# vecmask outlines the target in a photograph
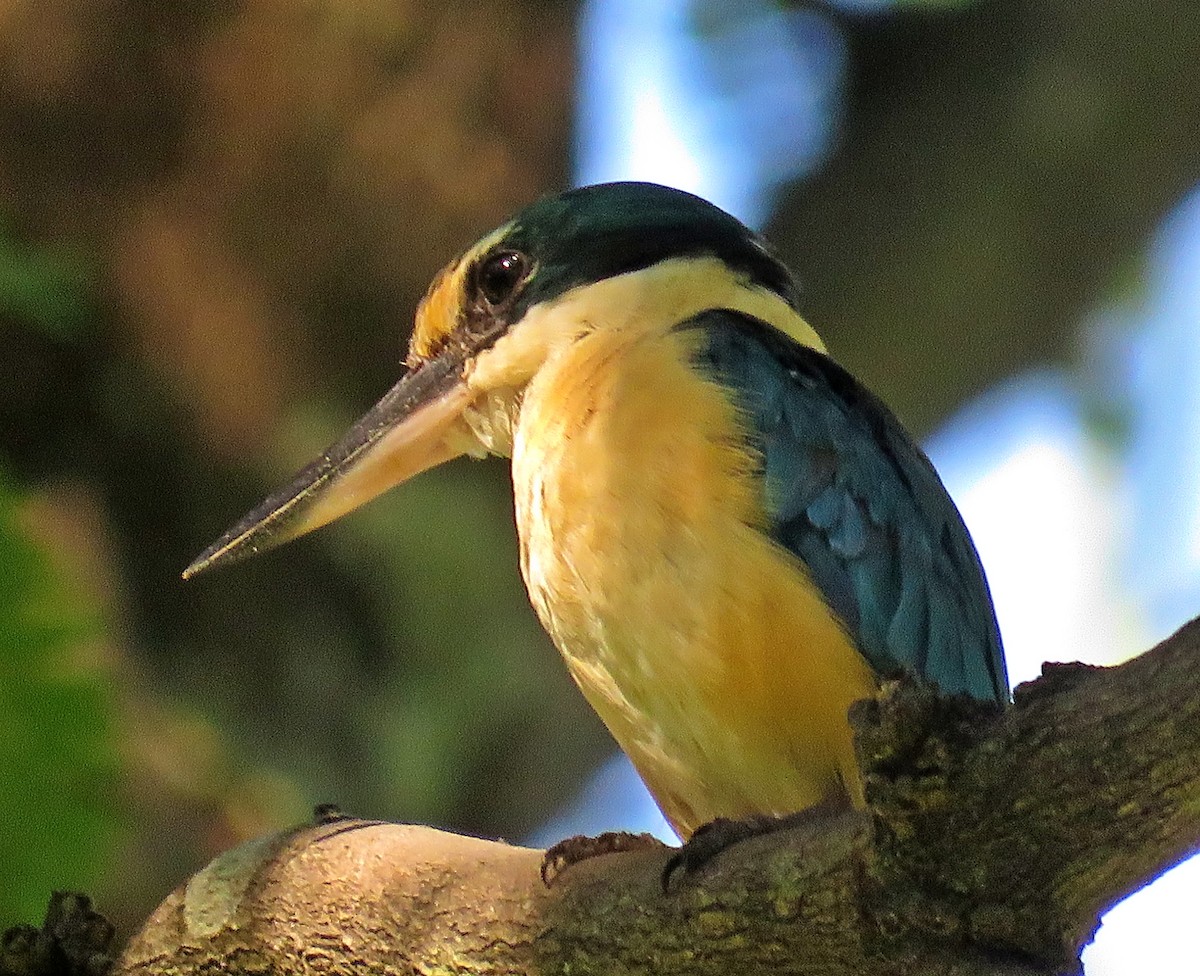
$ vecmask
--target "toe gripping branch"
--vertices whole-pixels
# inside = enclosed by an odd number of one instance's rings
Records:
[[[649,833],[633,833],[625,831],[611,831],[592,837],[581,835],[572,836],[551,846],[545,853],[541,867],[541,879],[547,887],[551,886],[560,874],[568,868],[585,860],[606,854],[637,851],[660,850],[667,845]]]

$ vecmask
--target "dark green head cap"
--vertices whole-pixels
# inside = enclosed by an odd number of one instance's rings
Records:
[[[716,257],[749,282],[777,293],[792,307],[797,307],[797,288],[794,279],[763,238],[726,212],[694,194],[652,183],[620,182],[581,187],[539,200],[521,211],[513,220],[512,229],[498,247],[522,251],[537,261],[537,271],[514,309],[516,319],[530,307],[579,286],[645,268],[672,257]]]

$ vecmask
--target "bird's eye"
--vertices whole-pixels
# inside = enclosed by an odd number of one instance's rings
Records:
[[[521,252],[507,250],[495,253],[484,260],[479,267],[477,279],[479,291],[484,299],[492,306],[503,305],[516,295],[528,277],[532,265],[529,258]]]

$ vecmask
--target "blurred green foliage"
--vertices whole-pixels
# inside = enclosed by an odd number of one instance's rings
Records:
[[[939,10],[948,10],[969,5],[978,1],[976,0],[893,0],[893,6],[904,9],[922,9],[934,11]]]
[[[0,215],[0,316],[33,326],[54,339],[67,339],[77,334],[86,320],[84,293],[86,278],[83,261],[21,242]]]
[[[78,651],[101,633],[96,612],[84,604],[55,573],[45,554],[18,526],[16,516],[20,495],[0,476],[0,825],[0,926],[39,919],[51,891],[63,888],[89,889],[96,882],[107,861],[116,834],[115,751],[111,721],[112,692],[104,675],[86,665]]]

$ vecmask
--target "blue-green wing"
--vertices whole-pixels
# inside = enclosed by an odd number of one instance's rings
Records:
[[[774,538],[806,564],[812,579],[875,669],[883,673],[903,668],[936,683],[945,693],[965,693],[983,699],[1008,700],[1008,685],[1000,638],[984,573],[966,527],[933,467],[891,412],[855,379],[825,355],[802,346],[758,320],[727,310],[710,310],[681,325],[705,335],[699,364],[735,393],[749,421],[750,433],[764,461],[768,513]]]

